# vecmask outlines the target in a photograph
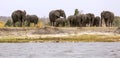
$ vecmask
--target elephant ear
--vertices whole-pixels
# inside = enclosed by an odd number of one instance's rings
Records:
[[[60,13],[57,11],[55,11],[54,14],[55,16],[60,17]]]
[[[65,14],[64,10],[60,9],[59,12],[60,10],[60,16],[61,16],[65,18],[66,18],[66,14]]]

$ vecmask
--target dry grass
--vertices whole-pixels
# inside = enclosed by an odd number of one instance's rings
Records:
[[[19,27],[2,27],[2,25],[0,27],[0,33],[1,31],[0,35],[1,35],[5,34],[5,36],[0,36],[0,42],[49,42],[47,41],[54,42],[120,42],[120,37],[119,33],[118,35],[112,35],[114,36],[110,35],[90,34],[89,35],[89,31],[93,33],[93,31],[101,32],[102,33],[101,31],[103,31],[103,33],[110,32],[112,32],[118,28],[116,27],[108,27],[110,28],[102,27],[73,27],[75,28],[71,27],[48,27],[42,28],[40,27],[44,27],[43,26],[42,22],[39,22],[37,26],[35,28],[34,25],[31,25],[31,27],[21,27],[23,28]],[[63,34],[58,37],[53,37],[56,35],[52,35],[51,37],[52,32],[56,32],[54,33],[58,32],[58,34],[61,33],[67,33],[67,36],[61,36],[65,34]],[[49,36],[43,37],[40,35],[45,35],[44,32],[46,31],[50,33],[47,33],[51,35]],[[77,32],[83,32],[83,34],[77,35]],[[32,34],[31,32],[28,31],[32,31],[31,30],[38,33]],[[84,32],[85,32],[88,31],[88,34],[84,34]],[[26,35],[27,33],[31,33],[30,35]],[[73,33],[76,35],[69,35]],[[5,23],[1,23],[0,21],[0,24],[3,24]],[[37,36],[35,36],[35,34],[39,35]],[[15,35],[11,34],[14,33],[15,33]],[[34,37],[29,36],[31,35]],[[17,33],[17,37],[16,35]],[[37,27],[39,28],[36,28]],[[44,33],[41,33],[42,32]],[[23,36],[24,35],[26,36]]]
[[[38,37],[35,38],[34,36],[34,38],[25,36],[21,37],[16,37],[12,36],[4,37],[0,38],[0,42],[15,42],[13,43],[18,42],[120,42],[120,36],[110,36],[96,35],[78,35],[80,36],[76,36],[62,37],[44,37],[46,38]]]
[[[0,27],[4,27],[5,22],[4,24],[4,22],[0,21]]]

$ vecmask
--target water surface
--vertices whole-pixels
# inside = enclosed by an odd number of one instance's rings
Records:
[[[0,58],[120,58],[120,43],[118,42],[88,42],[72,43],[68,42],[64,43],[51,43],[47,42],[49,43],[0,43]]]

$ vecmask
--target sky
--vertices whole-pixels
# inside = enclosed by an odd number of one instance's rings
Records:
[[[94,13],[96,17],[97,16],[100,16],[100,14],[103,10],[106,11],[106,10],[109,11],[113,12],[116,16],[120,16],[120,0],[0,0],[0,16],[11,16],[11,13],[14,11],[19,9],[20,10],[26,10],[27,14],[31,15],[35,14],[39,17],[48,17],[49,13],[51,10],[62,9],[65,11],[66,15],[67,16],[72,15],[74,14],[74,10],[77,8],[80,12],[85,13]]]

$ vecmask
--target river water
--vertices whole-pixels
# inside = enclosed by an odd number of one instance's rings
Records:
[[[110,43],[106,42],[88,42],[72,43],[68,42],[62,43],[52,43],[49,42],[45,43],[0,43],[0,58],[120,58],[120,43],[118,42],[108,42]]]

